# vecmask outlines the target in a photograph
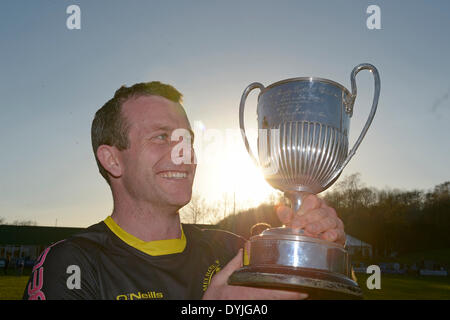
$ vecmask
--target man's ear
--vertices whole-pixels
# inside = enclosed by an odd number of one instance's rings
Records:
[[[120,160],[119,150],[116,147],[107,145],[100,145],[97,149],[97,157],[99,161],[105,170],[114,177],[117,178],[122,175],[122,166]]]

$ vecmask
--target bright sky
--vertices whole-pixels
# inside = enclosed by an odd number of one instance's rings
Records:
[[[156,80],[172,84],[184,94],[184,104],[191,122],[205,137],[197,134],[196,141],[204,141],[201,149],[210,156],[199,163],[194,190],[208,201],[222,199],[225,192],[236,195],[236,201],[243,206],[257,205],[273,192],[249,158],[238,132],[238,113],[240,96],[247,85],[258,80],[265,85],[291,77],[314,76],[332,79],[350,89],[350,72],[358,63],[369,62],[378,68],[381,78],[381,94],[377,113],[365,139],[343,174],[359,172],[367,186],[425,190],[450,179],[450,98],[450,40],[449,1],[285,1],[248,0],[244,1],[105,1],[48,1],[2,0],[0,12],[0,150],[0,216],[10,222],[14,220],[33,220],[43,225],[74,226],[86,227],[103,219],[112,211],[112,201],[109,188],[98,173],[90,142],[90,126],[95,113],[121,85]],[[373,95],[373,82],[370,72],[361,72],[357,77],[358,95],[350,132],[350,145],[356,140],[368,115]],[[68,30],[66,7],[75,3],[81,8],[81,30]],[[381,9],[381,30],[368,30],[366,8],[374,3]],[[256,93],[251,93],[245,120],[249,128],[256,128]],[[253,135],[253,148],[257,144]]]

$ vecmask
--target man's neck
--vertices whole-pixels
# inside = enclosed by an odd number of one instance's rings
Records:
[[[111,215],[112,219],[124,230],[128,233],[143,241],[150,241],[181,238],[181,231],[179,215],[176,208],[158,208],[152,207],[147,204],[141,204],[130,202],[122,204],[114,203],[114,209]]]

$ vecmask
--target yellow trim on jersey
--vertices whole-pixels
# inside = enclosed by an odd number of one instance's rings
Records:
[[[180,239],[175,239],[159,240],[146,242],[130,234],[124,230],[109,216],[104,220],[104,222],[110,230],[123,241],[129,245],[143,252],[152,256],[158,256],[179,253],[183,252],[186,246],[186,239],[182,226],[181,229],[182,234]]]
[[[248,252],[245,246],[244,247],[243,263],[244,267],[245,266],[249,265],[250,261],[250,256],[249,258]]]

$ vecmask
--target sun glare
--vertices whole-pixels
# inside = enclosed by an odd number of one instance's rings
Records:
[[[257,206],[264,202],[269,201],[271,196],[276,195],[277,191],[266,182],[261,171],[253,162],[241,145],[236,145],[226,150],[217,150],[214,157],[203,163],[199,163],[197,170],[198,172],[199,185],[198,192],[211,202],[216,201],[222,201],[226,195],[230,207],[236,204],[237,210],[242,210]]]
[[[263,175],[259,168],[252,161],[249,157],[245,155],[247,157],[236,157],[234,160],[227,163],[229,167],[228,174],[224,178],[224,187],[229,190],[236,193],[236,198],[243,206],[248,207],[256,206],[268,200],[271,194],[275,194],[275,189],[270,186],[265,180]]]

